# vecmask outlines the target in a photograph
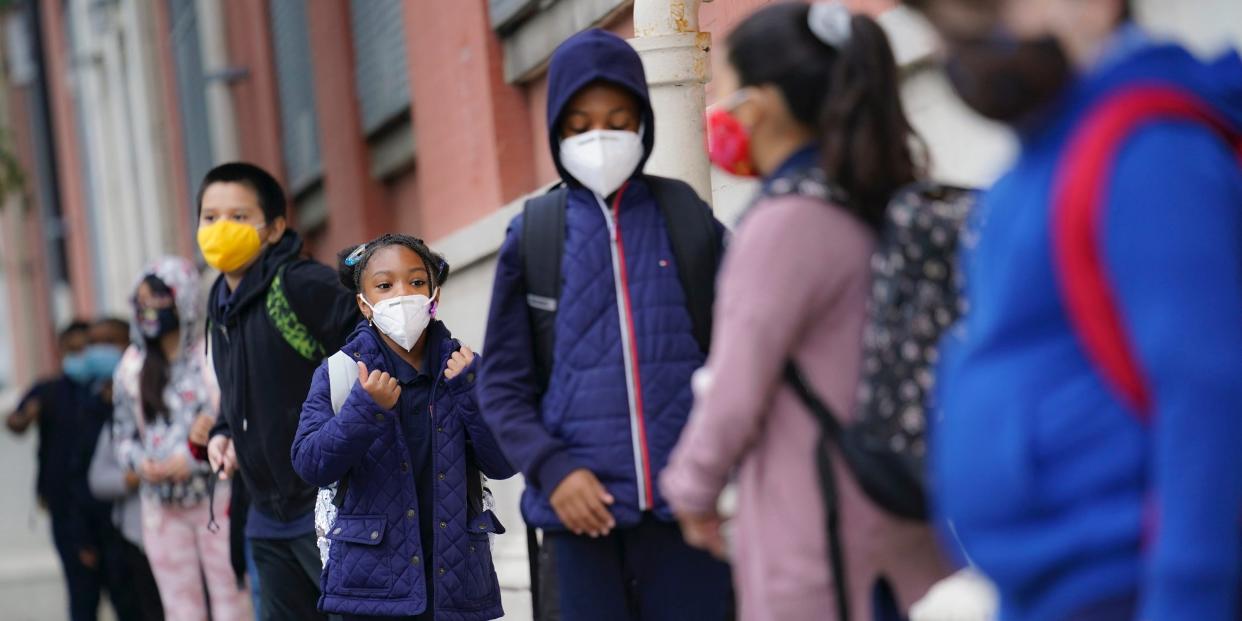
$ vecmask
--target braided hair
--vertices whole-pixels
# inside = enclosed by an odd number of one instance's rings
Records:
[[[338,253],[338,275],[343,286],[356,293],[361,292],[361,280],[367,265],[375,253],[380,249],[391,246],[401,246],[409,249],[420,257],[428,270],[432,290],[441,287],[449,276],[450,267],[443,256],[431,250],[423,240],[409,235],[388,233],[362,245],[345,248]]]

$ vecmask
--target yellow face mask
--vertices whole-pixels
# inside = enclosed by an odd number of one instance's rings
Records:
[[[206,262],[214,268],[224,273],[235,272],[245,266],[261,252],[261,240],[257,229],[251,226],[228,220],[221,220],[208,226],[198,228],[197,241]]]

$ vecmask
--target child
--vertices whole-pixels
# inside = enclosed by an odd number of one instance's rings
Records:
[[[487,330],[480,396],[485,414],[507,452],[527,477],[522,509],[528,524],[545,529],[559,577],[560,611],[566,621],[616,619],[724,619],[731,599],[727,566],[685,544],[667,504],[654,484],[683,428],[691,406],[690,378],[707,354],[715,278],[724,230],[701,199],[682,182],[645,175],[642,168],[654,145],[655,120],[642,63],[635,50],[618,35],[591,29],[567,40],[551,57],[548,81],[548,128],[552,155],[566,187],[531,202],[511,226],[500,252]],[[550,274],[553,287],[546,291],[530,287]],[[558,211],[548,216],[546,197],[559,201]],[[562,256],[546,256],[550,246]]]
[[[392,233],[341,253],[340,281],[357,294],[357,305],[365,317],[341,350],[356,361],[356,381],[339,411],[334,413],[329,363],[316,370],[292,449],[293,467],[308,483],[323,487],[344,479],[337,491],[345,497],[327,538],[331,542],[323,576],[322,612],[347,615],[375,615],[426,620],[482,621],[502,616],[499,586],[492,563],[488,535],[504,531],[492,512],[484,509],[479,474],[502,480],[514,474],[480,415],[474,389],[478,357],[458,342],[434,315],[449,265],[417,238]]]
[[[252,164],[231,161],[206,173],[198,195],[199,223],[197,238],[206,263],[221,272],[207,298],[210,355],[221,391],[221,415],[209,436],[208,455],[212,468],[224,477],[240,474],[230,511],[234,556],[240,559],[243,549],[252,557],[261,592],[260,606],[265,617],[282,621],[328,620],[315,611],[321,593],[313,513],[317,491],[296,475],[287,457],[312,375],[326,354],[337,350],[360,318],[352,294],[341,287],[333,269],[304,257],[301,238],[288,224],[285,192],[271,174]]]
[[[212,494],[216,505],[228,506],[230,496],[228,487],[208,485],[212,475],[208,465],[193,458],[189,445],[190,430],[201,418],[214,419],[219,407],[219,390],[207,361],[198,295],[199,276],[194,264],[183,258],[164,258],[145,271],[134,293],[134,332],[142,338],[127,350],[115,374],[115,450],[120,464],[141,477],[143,539],[168,620],[193,620],[207,618],[209,598],[211,613],[221,619],[251,619],[252,613],[248,591],[237,583],[230,562],[228,517],[221,518],[218,530],[210,521]]]

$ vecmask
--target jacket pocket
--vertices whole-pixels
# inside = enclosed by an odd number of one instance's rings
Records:
[[[466,557],[467,573],[464,591],[469,604],[480,605],[489,598],[497,598],[499,594],[499,586],[492,559],[490,537],[494,534],[503,534],[505,529],[492,511],[488,510],[469,520],[468,524]]]
[[[327,572],[328,576],[326,587],[327,592],[344,594],[386,592],[392,588],[394,577],[390,556],[382,545],[386,530],[387,520],[386,516],[364,515],[338,515],[327,536],[331,543]]]

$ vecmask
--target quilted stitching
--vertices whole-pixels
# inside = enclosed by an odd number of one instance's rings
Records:
[[[592,469],[617,500],[612,508],[619,525],[634,525],[640,520],[636,476],[608,228],[601,210],[586,190],[571,190],[567,207],[565,248],[563,256],[561,306],[556,318],[555,365],[541,408],[543,422],[552,433],[565,442],[574,458]],[[691,407],[690,376],[706,358],[694,338],[676,263],[660,211],[646,185],[636,181],[627,189],[620,218],[634,319],[647,439],[653,480],[657,478],[680,434]],[[521,503],[527,522],[546,529],[562,527],[546,499],[548,491],[528,486]],[[662,518],[671,519],[671,514],[657,488],[655,511]]]
[[[352,466],[346,499],[328,537],[333,539],[323,577],[324,593],[319,605],[327,612],[364,615],[397,616],[418,614],[428,605],[422,571],[431,571],[436,584],[435,619],[450,621],[480,621],[502,616],[499,589],[486,537],[500,526],[489,512],[468,523],[466,489],[466,433],[461,419],[478,415],[473,391],[449,387],[442,379],[436,387],[433,402],[436,430],[433,460],[434,516],[409,515],[418,505],[413,477],[392,477],[408,454],[399,417],[381,411],[360,386],[356,384],[339,415],[333,417],[326,395],[329,391],[326,369],[320,367],[303,413],[303,427],[313,420],[320,424],[314,432],[328,436],[317,451],[295,446],[294,458],[300,474],[330,471],[327,466],[346,457],[323,446],[346,446],[347,438],[374,437],[365,448],[365,458]],[[374,369],[383,367],[382,346],[367,329],[358,331],[344,350]],[[429,567],[420,542],[418,520],[431,519],[435,527],[435,550]],[[444,363],[454,349],[446,345]],[[487,529],[477,529],[481,518]]]

